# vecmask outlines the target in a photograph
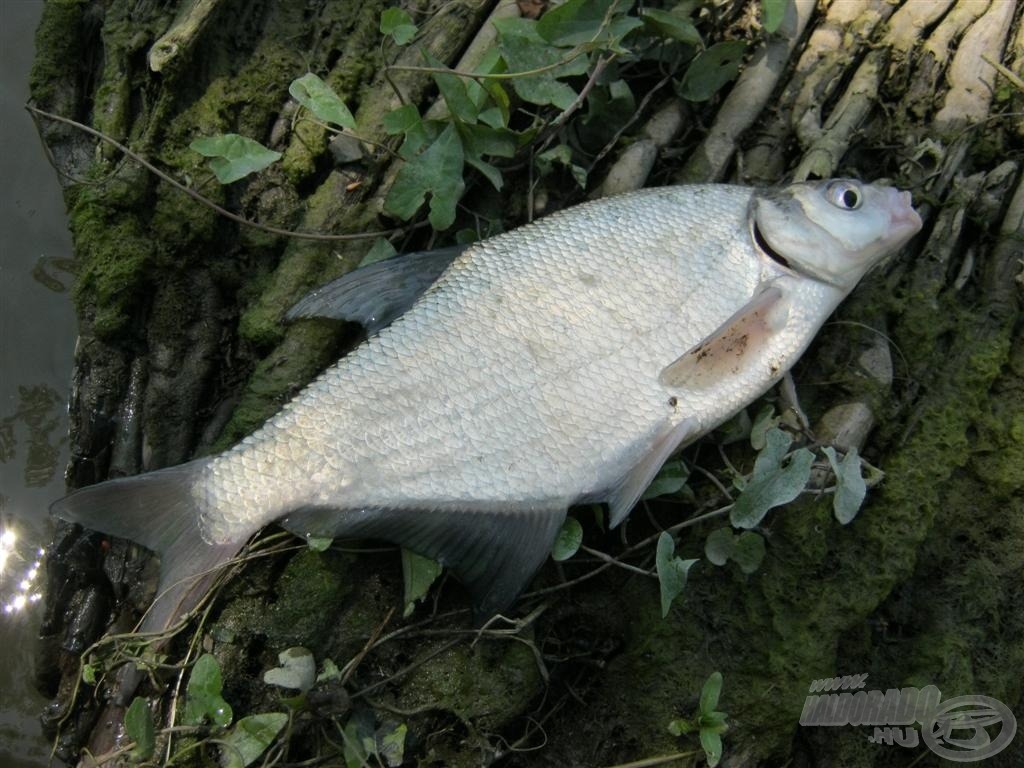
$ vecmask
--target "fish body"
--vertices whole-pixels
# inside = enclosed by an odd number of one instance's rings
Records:
[[[777,382],[804,351],[823,322],[873,264],[908,240],[921,226],[907,194],[846,179],[766,191],[727,185],[667,186],[584,204],[467,248],[408,255],[351,273],[299,304],[293,316],[322,315],[360,320],[374,330],[367,341],[327,370],[259,430],[219,457],[82,489],[54,505],[55,514],[111,534],[131,538],[163,554],[163,588],[209,570],[235,554],[253,532],[276,519],[300,536],[370,536],[388,539],[443,561],[470,587],[478,614],[489,615],[512,601],[546,557],[569,505],[583,501],[608,501],[612,525],[620,523],[670,453],[721,423]],[[145,628],[161,628],[174,619],[206,585],[173,586],[150,613]]]

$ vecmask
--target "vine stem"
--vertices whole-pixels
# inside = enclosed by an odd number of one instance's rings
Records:
[[[352,234],[332,234],[289,230],[259,223],[229,211],[198,192],[180,182],[113,138],[89,126],[69,118],[42,110],[27,103],[24,107],[30,114],[68,125],[110,144],[160,178],[197,201],[238,224],[276,235],[302,239],[322,241],[352,241],[380,237],[387,237],[406,231],[400,228]]]

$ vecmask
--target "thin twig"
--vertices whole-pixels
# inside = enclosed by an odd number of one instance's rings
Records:
[[[405,231],[401,228],[353,234],[329,234],[288,230],[259,223],[245,218],[226,209],[170,176],[121,143],[101,132],[77,121],[39,109],[31,105],[24,106],[30,112],[73,127],[110,144],[157,176],[202,204],[212,209],[221,215],[239,224],[272,234],[288,237],[321,241],[352,241],[380,237],[387,237]]]

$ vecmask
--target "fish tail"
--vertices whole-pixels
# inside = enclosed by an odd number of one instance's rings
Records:
[[[51,514],[84,527],[139,543],[160,555],[161,567],[156,598],[138,628],[139,632],[160,632],[170,627],[182,616],[196,606],[210,588],[222,566],[237,554],[248,537],[222,544],[209,544],[200,531],[200,509],[192,493],[195,482],[207,460],[198,460],[182,465],[135,476],[111,480],[79,490],[55,502],[50,508]]]

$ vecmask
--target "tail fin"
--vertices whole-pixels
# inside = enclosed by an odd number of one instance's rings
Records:
[[[165,630],[196,605],[208,591],[221,565],[228,561],[240,550],[246,539],[221,545],[207,544],[200,531],[200,511],[192,495],[192,487],[206,460],[199,460],[182,465],[141,475],[111,480],[79,490],[54,503],[50,511],[55,516],[110,535],[135,541],[157,553],[162,561],[157,596],[139,628],[140,632],[157,632]]]

